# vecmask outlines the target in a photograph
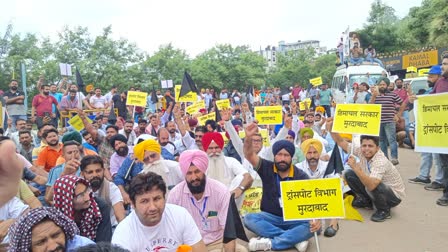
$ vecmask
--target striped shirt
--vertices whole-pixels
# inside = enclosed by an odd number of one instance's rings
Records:
[[[381,104],[381,123],[383,123],[394,122],[395,110],[395,105],[398,104],[402,104],[402,100],[397,94],[391,92],[387,93],[378,95],[375,100],[375,104]]]

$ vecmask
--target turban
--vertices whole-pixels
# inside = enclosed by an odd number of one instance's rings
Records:
[[[352,141],[352,134],[341,134],[343,133],[339,134],[341,137],[342,138],[347,139],[351,141]]]
[[[306,133],[307,133],[312,137],[314,137],[314,133],[312,129],[310,128],[304,128],[300,129],[300,135],[302,139],[304,135]]]
[[[62,140],[61,142],[64,143],[70,141],[75,141],[79,143],[80,144],[82,144],[82,139],[81,134],[77,131],[70,131],[72,132],[68,132],[63,135]]]
[[[113,149],[114,147],[115,149],[115,143],[116,141],[120,141],[124,143],[127,143],[127,139],[124,135],[119,134],[113,135],[109,141],[109,142]]]
[[[295,132],[292,130],[288,130],[288,135],[290,135],[294,140],[295,138]]]
[[[325,108],[321,106],[317,106],[319,107],[316,107],[315,111],[319,113],[324,113],[325,112]]]
[[[322,143],[318,140],[314,139],[307,139],[301,144],[301,148],[304,154],[306,154],[310,148],[311,147],[313,147],[318,151],[319,155],[322,153],[323,147]]]
[[[190,166],[194,165],[195,166],[200,169],[203,173],[205,173],[208,167],[208,158],[207,154],[203,151],[199,150],[187,150],[183,152],[182,152],[179,158],[179,163],[181,170],[182,174],[185,176]]]
[[[76,223],[67,216],[57,209],[53,207],[42,207],[33,209],[28,212],[20,217],[11,227],[9,237],[10,235],[9,249],[8,251],[16,252],[27,251],[31,251],[32,228],[46,218],[50,219],[52,221],[63,230],[66,240],[71,240],[80,233]]]
[[[224,140],[221,134],[217,132],[208,132],[206,133],[205,133],[202,139],[202,143],[204,151],[205,150],[207,150],[211,142],[214,141],[222,150],[224,146]]]
[[[291,157],[293,156],[295,152],[295,148],[293,144],[293,143],[290,142],[286,140],[280,140],[276,142],[275,142],[273,146],[272,147],[272,151],[274,155],[274,156],[278,154],[277,153],[283,149],[284,149],[289,153]]]
[[[237,125],[241,127],[243,127],[243,124],[241,120],[237,119],[234,119],[231,121],[232,125],[236,126]]]
[[[384,81],[388,87],[390,85],[390,81],[389,78],[385,77],[382,77],[378,79],[376,84],[378,85],[380,82]]]
[[[149,140],[146,140],[137,144],[134,148],[134,157],[135,157],[142,162],[143,162],[144,156],[144,152],[146,151],[150,151],[155,152],[159,154],[161,154],[161,147],[159,143],[155,140],[151,139],[147,139]]]
[[[198,124],[198,120],[194,118],[190,118],[189,120],[188,118],[188,123],[189,127],[194,127]]]
[[[67,175],[61,177],[56,180],[53,187],[54,193],[54,207],[60,211],[64,214],[69,218],[73,220],[75,219],[75,208],[74,203],[75,193],[75,189],[78,184],[84,184],[88,188],[90,187],[90,183],[83,178],[72,175]],[[80,222],[78,226],[80,231],[80,235],[84,236],[94,241],[96,237],[97,228],[100,223],[102,219],[101,213],[98,205],[94,198],[93,194],[94,193],[90,192],[90,206],[86,209],[82,210],[82,214]]]

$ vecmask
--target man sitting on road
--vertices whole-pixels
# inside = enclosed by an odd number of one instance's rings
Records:
[[[361,138],[361,147],[355,147],[353,151],[354,156],[350,156],[347,162],[352,169],[344,171],[344,176],[347,183],[356,196],[351,205],[356,208],[365,208],[372,209],[373,204],[377,210],[371,217],[371,220],[375,222],[382,222],[391,217],[390,209],[398,205],[405,196],[405,188],[401,176],[395,167],[387,158],[380,149],[379,144],[379,138],[374,136],[367,136],[363,135]],[[340,146],[346,153],[350,153],[351,145],[337,133],[331,133],[332,137],[338,146]],[[327,123],[332,125],[332,119],[328,119]],[[355,155],[359,158],[361,162],[356,162]]]
[[[263,185],[263,191],[261,203],[261,212],[248,214],[244,217],[244,223],[247,228],[262,238],[252,238],[249,243],[249,251],[266,250],[282,250],[295,247],[300,251],[306,251],[308,244],[308,240],[313,236],[313,232],[319,231],[321,227],[321,221],[312,222],[304,221],[284,221],[282,207],[280,189],[280,181],[297,180],[301,180],[308,179],[308,176],[302,171],[292,165],[292,159],[295,149],[293,144],[286,140],[281,140],[277,142],[271,147],[274,155],[274,162],[269,161],[259,157],[254,151],[252,145],[252,138],[258,131],[258,126],[254,123],[247,125],[246,132],[246,137],[244,143],[244,148],[245,158],[250,162],[261,178]]]

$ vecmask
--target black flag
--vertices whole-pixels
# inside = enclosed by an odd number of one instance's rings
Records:
[[[80,73],[77,67],[76,72],[76,79],[77,85],[79,89],[80,93],[84,88],[84,83]]]
[[[158,99],[155,88],[153,86],[153,89],[151,95],[151,102],[155,104],[158,103]]]
[[[215,103],[215,120],[217,123],[221,121],[222,120],[220,112],[217,105]]]
[[[230,198],[230,202],[227,217],[226,223],[224,231],[224,236],[223,243],[227,243],[238,238],[244,241],[248,242],[249,240],[246,235],[237,207],[235,201],[234,194],[232,194]]]
[[[111,106],[110,111],[108,118],[108,122],[113,125],[115,125],[116,121],[117,121],[117,117],[115,113],[114,106]]]
[[[184,74],[179,95],[179,97],[181,97],[192,91],[198,94],[199,94],[199,92],[193,80],[189,74],[185,71]]]
[[[341,174],[344,169],[344,165],[343,162],[347,162],[345,160],[343,161],[341,157],[340,152],[338,145],[335,145],[329,160],[328,163],[324,176],[337,173]]]

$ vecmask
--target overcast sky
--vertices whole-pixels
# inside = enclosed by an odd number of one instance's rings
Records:
[[[333,49],[339,36],[349,25],[351,30],[362,27],[369,13],[371,0],[279,0],[275,1],[259,0],[106,0],[78,0],[74,1],[54,0],[19,0],[9,1],[3,0],[0,21],[0,36],[3,36],[7,24],[12,18],[14,25],[13,31],[23,33],[30,32],[55,38],[64,25],[87,27],[92,35],[98,35],[105,26],[112,25],[113,37],[117,38],[122,37],[136,43],[139,48],[151,54],[161,45],[171,43],[178,48],[185,49],[190,56],[194,56],[218,44],[227,43],[234,45],[248,45],[255,50],[268,45],[278,45],[279,41],[291,42],[312,39],[321,41],[321,45]],[[422,0],[386,0],[385,2],[394,8],[399,17],[405,16],[411,7],[420,5]]]

